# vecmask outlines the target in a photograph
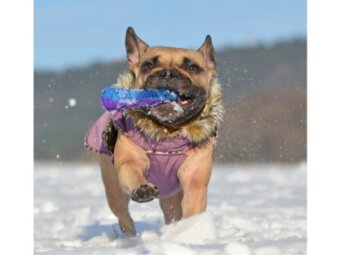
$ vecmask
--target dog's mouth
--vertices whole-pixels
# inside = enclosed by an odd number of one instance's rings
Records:
[[[149,76],[144,84],[144,89],[159,89],[161,88],[170,90],[177,94],[180,97],[177,101],[166,103],[151,107],[145,107],[140,109],[152,119],[165,126],[174,127],[181,125],[193,119],[199,115],[205,106],[207,98],[207,91],[201,86],[193,85],[190,79],[180,74],[173,70],[170,76],[164,76],[164,70]]]
[[[183,106],[185,107],[186,105],[190,105],[193,101],[194,98],[187,95],[179,94],[179,98],[178,103],[181,104],[179,105],[183,107]]]

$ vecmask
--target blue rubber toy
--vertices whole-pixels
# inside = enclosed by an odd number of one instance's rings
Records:
[[[114,85],[103,89],[101,95],[101,101],[102,105],[106,110],[110,111],[127,109],[132,108],[139,108],[141,107],[158,105],[159,104],[173,101],[177,101],[179,97],[175,92],[165,89],[149,89],[145,90],[129,89],[125,89]]]

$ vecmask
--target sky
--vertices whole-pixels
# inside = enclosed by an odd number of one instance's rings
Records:
[[[126,28],[132,26],[140,38],[152,46],[169,46],[198,49],[207,34],[211,35],[216,49],[229,46],[235,46],[253,43],[269,43],[294,37],[307,37],[307,13],[305,0],[239,0],[235,1],[225,0],[205,1],[201,0],[187,1],[174,0],[170,1],[160,0],[156,1],[146,0],[142,1],[132,0],[119,1],[97,0],[35,0],[34,5],[34,68],[42,70],[59,70],[70,67],[87,65],[95,62],[112,61],[124,58],[126,54],[124,44]]]

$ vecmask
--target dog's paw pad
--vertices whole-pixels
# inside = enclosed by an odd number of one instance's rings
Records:
[[[131,195],[131,199],[134,201],[142,203],[143,202],[147,202],[152,200],[157,197],[158,197],[159,193],[159,188],[154,185],[150,183],[145,183],[147,184],[142,184],[140,187],[132,191]]]

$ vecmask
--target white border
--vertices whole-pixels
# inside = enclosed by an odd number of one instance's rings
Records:
[[[339,140],[340,128],[339,122],[340,98],[339,90],[340,84],[340,60],[339,49],[340,45],[339,28],[339,6],[335,6],[336,1],[308,1],[308,124],[308,227],[308,254],[340,254],[339,234],[340,220],[340,208],[339,204],[340,198],[340,180],[339,176],[340,170],[339,162],[340,154],[340,138]]]
[[[0,214],[0,226],[1,254],[33,254],[33,2],[27,0],[2,1],[0,5],[0,69],[1,121],[1,154],[0,199],[1,203]]]

